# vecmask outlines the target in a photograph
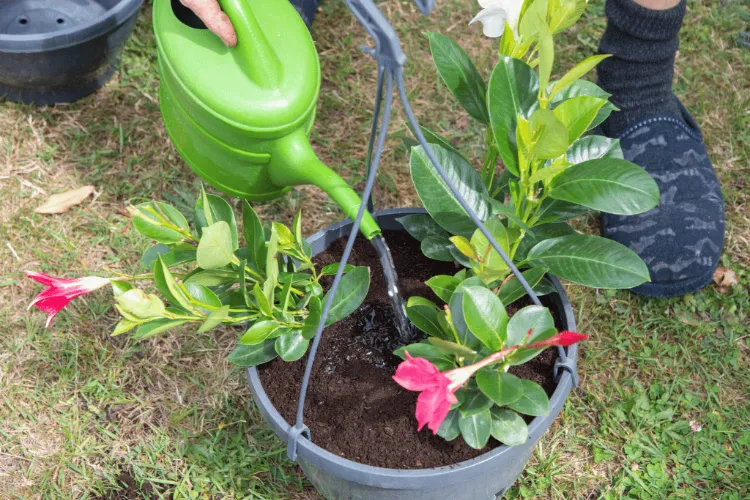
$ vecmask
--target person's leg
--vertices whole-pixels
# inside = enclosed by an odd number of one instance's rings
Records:
[[[714,170],[707,156],[699,128],[672,92],[675,56],[679,43],[679,34],[686,7],[686,0],[607,0],[606,7],[608,25],[600,44],[600,52],[614,55],[601,63],[598,70],[600,87],[612,94],[611,101],[622,110],[615,113],[602,125],[602,132],[609,137],[620,139],[625,158],[638,164],[654,177],[661,191],[661,205],[646,214],[630,217],[602,215],[602,235],[627,245],[643,258],[650,270],[652,282],[633,289],[637,293],[652,296],[677,296],[696,291],[709,283],[718,264],[723,245],[724,229],[723,197]]]

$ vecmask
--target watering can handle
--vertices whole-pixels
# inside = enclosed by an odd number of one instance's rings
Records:
[[[261,87],[266,88],[273,88],[279,85],[282,77],[282,70],[281,63],[272,46],[266,38],[250,5],[248,0],[219,0],[220,5],[231,21],[236,32],[238,41],[236,47],[229,49],[237,60],[238,65],[244,70],[248,77]],[[266,2],[287,0],[262,0]]]

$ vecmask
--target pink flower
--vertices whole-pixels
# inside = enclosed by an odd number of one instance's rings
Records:
[[[425,425],[436,434],[440,426],[448,414],[452,405],[456,403],[457,399],[454,393],[459,387],[451,388],[452,379],[440,372],[437,367],[425,359],[421,358],[414,358],[406,352],[407,359],[399,365],[393,378],[396,382],[407,390],[420,392],[416,407],[416,417],[418,421],[418,430],[422,429]]]
[[[26,271],[26,275],[30,278],[48,287],[36,296],[29,306],[29,308],[36,305],[41,311],[47,312],[48,316],[45,327],[48,327],[53,319],[59,311],[66,307],[71,300],[79,296],[84,295],[102,287],[110,283],[110,279],[92,276],[88,277],[73,279],[69,279],[57,278],[41,273]]]
[[[588,338],[588,335],[578,333],[569,331],[564,331],[544,341],[536,342],[526,347],[533,348],[542,348],[552,346],[566,347]]]

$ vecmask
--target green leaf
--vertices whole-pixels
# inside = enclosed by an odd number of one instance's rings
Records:
[[[218,221],[212,225],[204,228],[202,236],[197,249],[197,261],[199,266],[204,269],[215,269],[224,267],[233,261],[233,254],[231,230],[230,225],[223,221]]]
[[[189,227],[186,219],[181,213],[170,205],[160,202],[149,202],[135,206],[132,210],[132,216],[133,224],[137,231],[146,237],[161,243],[176,243],[182,241],[185,237],[182,231],[189,233]]]
[[[305,241],[303,237],[301,223],[302,213],[300,209],[295,215],[292,226],[293,230],[295,243],[300,247],[304,246]]]
[[[511,410],[498,408],[492,408],[490,411],[492,419],[491,430],[491,435],[497,440],[509,446],[524,444],[528,439],[528,428],[523,418]]]
[[[170,329],[175,328],[187,322],[187,320],[158,319],[139,325],[133,337],[134,340],[139,341],[153,337]]]
[[[429,214],[412,214],[395,219],[406,229],[406,230],[412,237],[421,242],[425,238],[430,235],[445,236],[449,236],[444,229],[439,226]]]
[[[273,227],[266,251],[266,260],[265,267],[266,279],[263,284],[263,293],[270,305],[274,303],[274,291],[278,281],[279,268],[278,255],[279,235],[275,226]]]
[[[266,254],[265,247],[265,234],[262,225],[258,216],[250,204],[246,200],[243,204],[243,227],[245,242],[252,260],[257,270],[263,270],[265,267]]]
[[[259,283],[256,282],[253,287],[253,295],[258,305],[259,310],[264,316],[268,317],[272,317],[272,304],[268,300],[265,295]]]
[[[275,350],[275,342],[272,340],[268,340],[260,344],[248,345],[238,344],[227,358],[229,362],[242,367],[250,367],[257,366],[272,360],[278,356]]]
[[[544,240],[533,247],[527,257],[528,264],[537,267],[545,267],[554,275],[563,279],[594,288],[611,288],[615,289],[632,288],[650,280],[649,271],[645,264],[635,252],[621,244],[601,237],[577,234]]]
[[[304,325],[302,331],[302,336],[308,340],[314,338],[317,331],[317,328],[321,318],[322,312],[322,304],[320,298],[316,296],[311,296],[308,306],[308,315],[304,322]]]
[[[473,359],[477,354],[474,350],[451,341],[449,341],[432,337],[425,340],[441,352],[450,355],[454,355],[458,357]]]
[[[295,243],[294,237],[290,229],[283,224],[278,222],[273,222],[272,224],[273,230],[277,233],[278,237],[278,243],[280,247],[285,248],[293,247]]]
[[[428,144],[434,144],[438,145],[459,155],[463,157],[459,151],[454,147],[452,143],[437,133],[425,127],[420,125],[420,129],[425,139]]]
[[[214,270],[201,270],[189,276],[185,279],[185,283],[195,283],[210,287],[219,286],[235,282],[238,278],[238,274],[236,271],[228,269],[216,269]]]
[[[451,92],[471,116],[485,124],[489,122],[486,104],[486,85],[480,74],[468,56],[458,44],[447,36],[437,33],[427,32],[433,59],[441,77]]]
[[[550,93],[551,96],[554,96],[561,91],[587,73],[591,70],[603,60],[611,56],[611,54],[601,54],[586,58],[575,66],[558,81],[554,85]]]
[[[508,322],[508,316],[502,303],[493,292],[484,287],[465,287],[463,295],[463,309],[464,319],[471,332],[488,348],[493,351],[498,351],[503,348],[506,338],[506,329]]]
[[[519,34],[523,37],[529,39],[534,39],[538,35],[540,26],[546,23],[548,7],[548,0],[535,0],[523,2],[521,14],[518,29]]]
[[[555,158],[565,153],[569,145],[569,132],[564,123],[559,120],[555,112],[547,109],[537,109],[532,115],[530,121],[530,132],[533,143],[532,149],[535,156],[540,159],[548,159]]]
[[[340,262],[337,262],[324,266],[320,272],[320,275],[324,276],[328,275],[332,276],[336,274],[340,266]],[[348,273],[354,270],[356,267],[350,264],[347,264],[344,269],[344,273]]]
[[[547,395],[543,388],[534,382],[529,380],[521,380],[522,393],[518,400],[506,406],[511,409],[523,414],[533,416],[545,416],[549,414],[549,400]]]
[[[401,347],[395,350],[393,354],[406,361],[406,351],[411,357],[418,358],[423,358],[434,364],[437,364],[443,362],[449,362],[453,365],[455,365],[454,356],[427,342],[423,341],[424,342],[415,343]]]
[[[581,16],[585,10],[588,0],[549,0],[548,11],[548,18],[550,21],[550,29],[553,33],[558,33],[572,26]]]
[[[508,266],[481,231],[477,229],[471,239],[471,245],[478,256],[478,260],[484,260],[483,269],[478,275],[485,283],[489,283],[497,279],[502,278],[508,273]],[[503,223],[498,218],[492,218],[486,222],[485,226],[489,233],[496,241],[504,252],[509,256],[510,248],[508,232]]]
[[[494,405],[493,401],[491,400],[480,391],[472,389],[465,389],[465,398],[459,407],[459,411],[463,417],[464,416],[474,415],[485,411]]]
[[[185,283],[185,289],[194,302],[197,302],[196,306],[208,313],[212,312],[214,309],[223,306],[218,296],[212,291],[203,285],[195,283]]]
[[[608,158],[587,161],[572,166],[552,181],[549,196],[555,199],[571,202],[604,212],[621,215],[632,215],[645,212],[658,205],[660,198],[658,186],[651,176],[642,168],[626,160]]]
[[[429,258],[435,260],[450,262],[455,261],[451,253],[451,249],[453,245],[446,234],[440,236],[434,235],[429,235],[421,241],[421,250],[424,255]]]
[[[275,349],[279,356],[285,361],[290,362],[299,360],[303,357],[309,347],[310,341],[303,336],[300,330],[293,330],[283,334],[276,339],[275,344]]]
[[[201,326],[198,331],[198,333],[204,333],[209,331],[219,325],[225,320],[228,319],[230,306],[228,305],[224,305],[210,313],[208,317]]]
[[[133,288],[115,297],[116,302],[122,310],[139,319],[146,319],[164,316],[166,310],[164,305],[160,298],[152,294],[147,294],[141,290]]]
[[[326,324],[330,325],[348,316],[358,308],[366,297],[369,288],[370,278],[369,269],[366,267],[357,267],[342,277],[333,299],[332,307],[330,309]]]
[[[232,252],[238,248],[238,234],[234,212],[231,206],[222,198],[216,195],[208,194],[201,187],[201,195],[198,199],[195,207],[194,214],[195,224],[198,230],[198,234],[202,235],[203,229],[219,221],[223,221],[228,224],[230,231]]]
[[[438,297],[446,303],[450,301],[451,296],[460,282],[457,278],[447,275],[438,275],[429,279],[426,283]]]
[[[522,308],[511,317],[507,329],[507,346],[514,346],[520,345],[525,342],[528,337],[530,343],[536,341],[538,336],[555,327],[554,320],[551,314],[547,308],[540,306],[533,305]],[[527,337],[529,331],[531,331],[531,336]]]
[[[110,284],[112,288],[113,295],[115,298],[121,295],[134,288],[132,284],[126,281],[118,280],[111,280]]]
[[[504,56],[494,68],[489,82],[488,99],[489,115],[493,134],[503,162],[507,169],[515,175],[519,175],[515,133],[518,114],[527,119],[537,103],[537,96],[539,89],[539,80],[535,71],[527,64],[520,60]]]
[[[537,223],[544,224],[557,220],[567,220],[576,218],[589,212],[588,208],[569,202],[547,198],[542,203],[537,214]]]
[[[498,294],[500,301],[507,306],[524,296],[526,292],[517,278],[514,276],[503,284]],[[543,268],[537,267],[526,270],[522,274],[524,278],[533,289],[542,279],[547,271]]]
[[[273,338],[278,331],[283,326],[275,320],[263,320],[255,323],[239,338],[239,344],[248,345],[254,345],[259,344],[270,338]]]
[[[571,98],[563,102],[553,110],[553,113],[568,130],[568,144],[572,144],[577,139],[588,130],[601,109],[608,101],[597,97],[584,96]]]
[[[448,414],[438,430],[437,435],[448,441],[452,441],[458,437],[460,433],[459,423],[460,413],[456,410],[451,410]]]
[[[540,88],[545,89],[549,83],[554,63],[554,58],[555,54],[553,37],[549,27],[545,22],[540,22],[539,27],[538,40],[537,45],[539,54],[538,58],[539,64],[539,68]]]
[[[462,236],[454,236],[449,238],[449,239],[460,253],[466,257],[472,260],[477,260],[478,256],[474,249],[469,240]]]
[[[466,443],[471,447],[475,449],[483,449],[487,444],[490,436],[491,426],[491,416],[489,408],[479,413],[471,415],[460,415],[459,420],[459,428]]]
[[[604,158],[624,159],[619,139],[612,139],[602,136],[590,135],[576,140],[567,151],[566,156],[567,161],[573,165],[579,164],[586,161]]]
[[[554,109],[558,105],[566,100],[581,96],[588,96],[601,98],[607,101],[598,112],[596,117],[588,128],[590,130],[602,123],[614,111],[619,109],[607,99],[612,96],[592,82],[585,80],[576,80],[563,90],[554,95],[550,104],[550,109]]]
[[[568,224],[561,222],[553,222],[534,227],[529,233],[525,234],[517,248],[514,260],[519,262],[525,259],[530,249],[541,241],[566,235],[577,234]]]
[[[434,303],[427,299],[418,296],[414,296],[409,298],[405,309],[407,316],[411,323],[420,330],[428,335],[440,338],[446,338],[447,333],[443,331],[438,320],[438,315],[442,313]]]
[[[451,192],[435,170],[423,148],[419,146],[412,149],[410,160],[411,176],[418,195],[425,208],[438,225],[450,233],[456,235],[470,236],[475,226]],[[489,196],[479,174],[460,155],[433,144],[431,147],[437,159],[446,172],[448,177],[481,220],[486,220],[490,215]]]
[[[140,324],[127,319],[123,319],[118,322],[110,336],[115,336],[120,335],[127,332],[131,330]]]
[[[509,373],[496,369],[481,369],[476,376],[476,380],[479,390],[499,406],[504,406],[514,402],[520,398],[522,391],[521,379]]]
[[[464,318],[463,307],[463,295],[466,288],[474,286],[485,286],[479,277],[472,277],[463,281],[459,284],[451,297],[449,304],[453,325],[458,335],[459,339],[462,344],[472,348],[476,347],[480,344],[478,339],[472,334],[467,325]]]
[[[172,275],[167,267],[160,258],[154,264],[154,284],[162,295],[172,304],[176,306],[181,307],[187,310],[191,310],[192,308],[189,300]]]

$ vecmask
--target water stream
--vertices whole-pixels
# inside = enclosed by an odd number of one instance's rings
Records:
[[[405,306],[398,287],[398,278],[391,254],[390,250],[383,236],[377,236],[370,240],[378,255],[387,286],[387,293],[393,309],[395,326],[404,345],[412,343],[415,339],[415,329],[410,323],[406,315]]]

